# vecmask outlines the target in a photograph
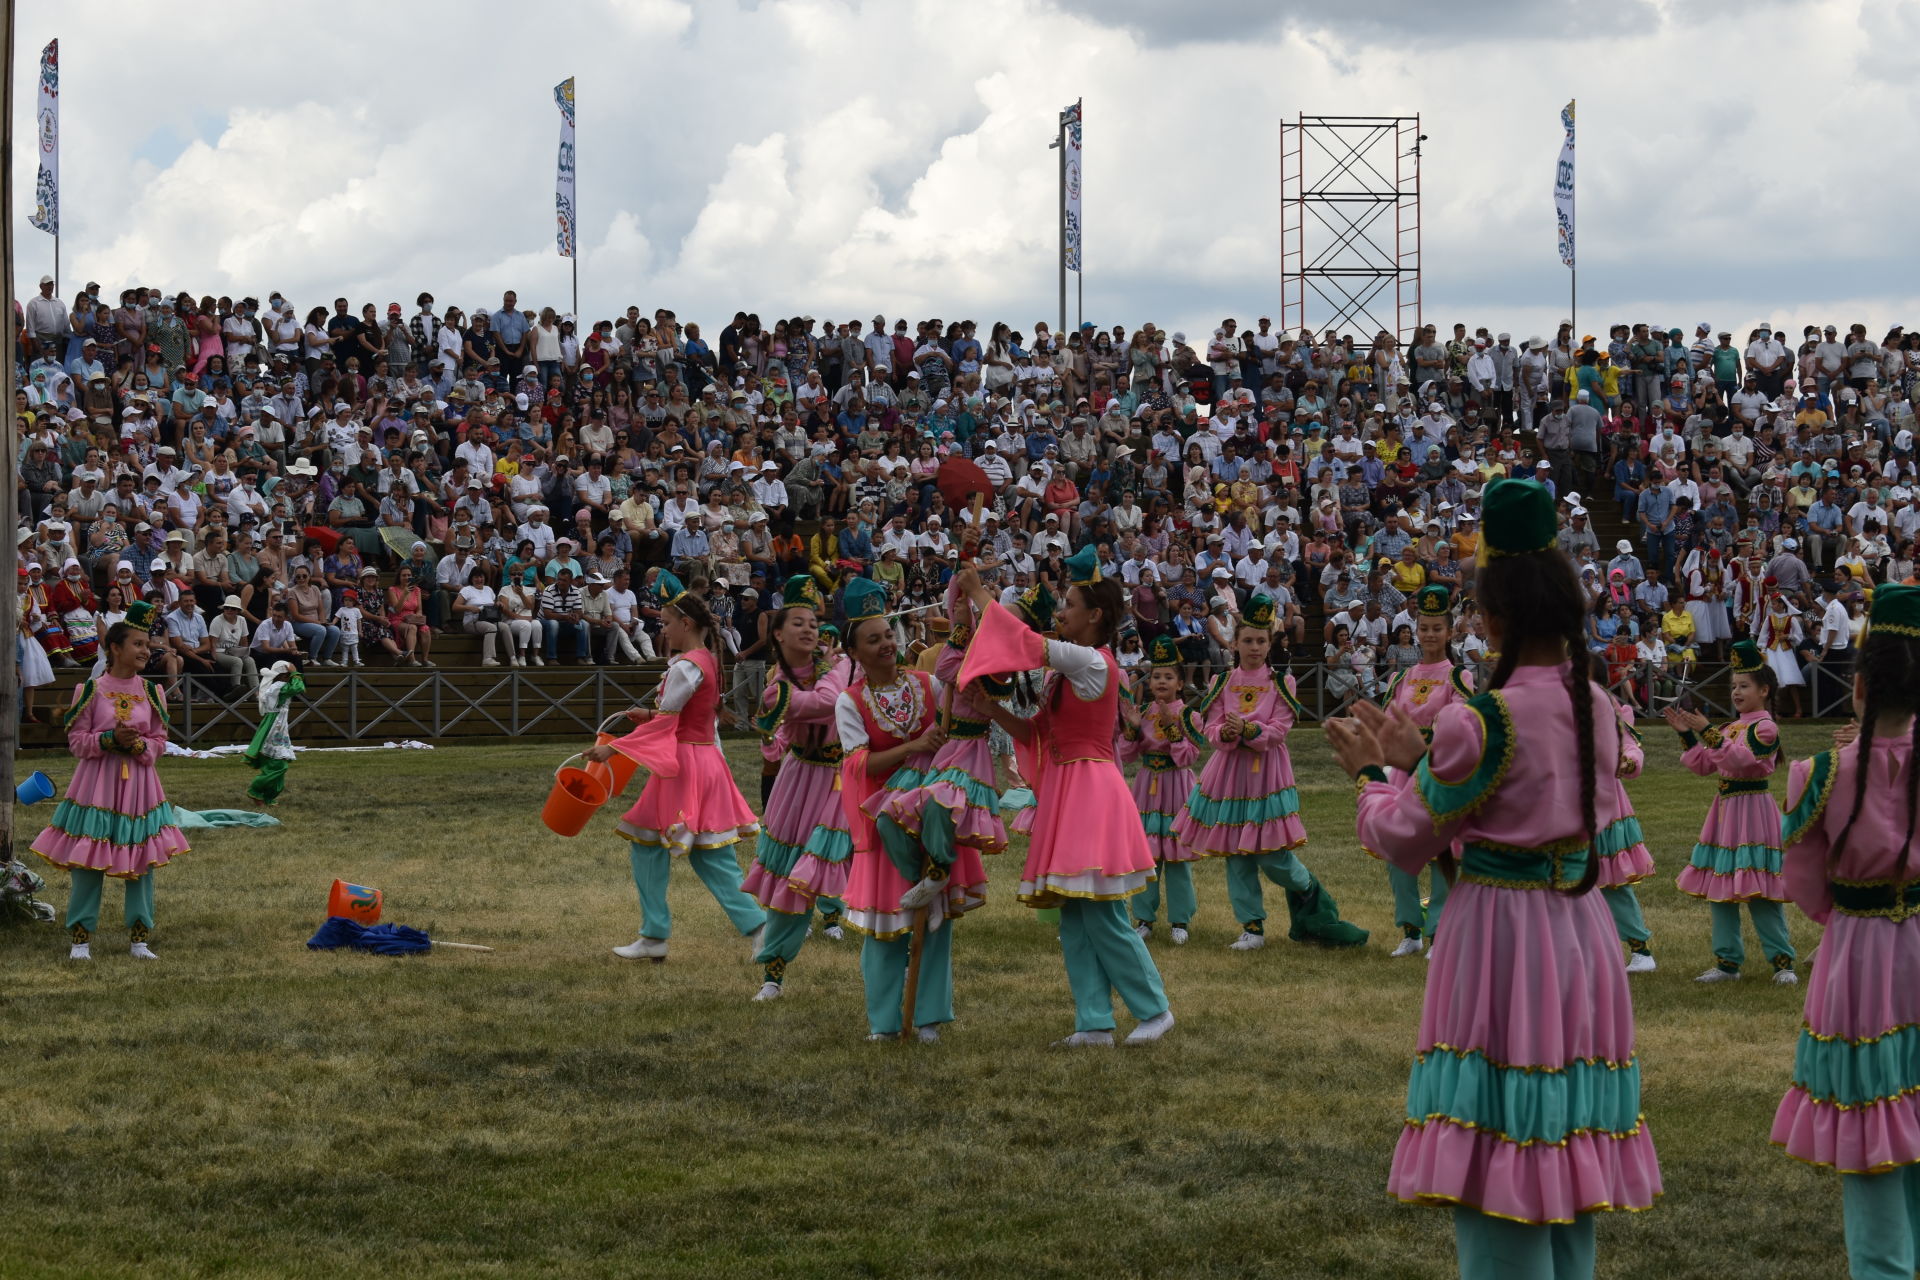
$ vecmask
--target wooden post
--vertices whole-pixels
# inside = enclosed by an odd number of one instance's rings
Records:
[[[10,306],[14,299],[15,236],[13,218],[13,105],[15,26],[15,0],[0,0],[0,151],[0,282]],[[19,431],[10,421],[0,440],[0,562],[0,634],[18,637],[17,548],[15,531],[19,527],[17,460]],[[10,647],[0,663],[0,863],[14,858],[14,763],[18,745],[19,699],[18,665]],[[5,405],[13,405],[16,388],[16,339],[19,330],[10,313],[0,345],[0,365],[4,365]]]

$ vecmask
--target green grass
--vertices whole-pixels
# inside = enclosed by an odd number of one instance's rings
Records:
[[[1328,953],[1285,943],[1237,954],[1219,865],[1200,866],[1201,911],[1190,946],[1153,943],[1180,1024],[1164,1043],[1142,1051],[1048,1052],[1072,1019],[1053,931],[1012,900],[1018,853],[992,860],[993,902],[957,926],[957,1023],[936,1048],[865,1044],[856,948],[816,936],[789,973],[786,999],[751,1005],[760,975],[690,871],[675,868],[673,959],[663,966],[619,961],[607,949],[634,936],[638,911],[611,815],[571,842],[547,833],[537,815],[561,747],[305,756],[293,769],[277,832],[200,832],[197,849],[159,873],[156,965],[126,958],[117,887],[109,885],[93,965],[70,964],[55,926],[0,929],[0,1056],[8,1075],[0,1177],[10,1227],[0,1239],[0,1277],[418,1276],[1223,1276],[1438,1277],[1454,1274],[1449,1217],[1386,1197],[1426,965],[1385,955],[1395,939],[1384,872],[1353,840],[1351,789],[1310,730],[1295,739],[1312,866],[1374,940],[1363,952]],[[1647,1112],[1668,1192],[1652,1213],[1601,1216],[1601,1275],[1670,1278],[1836,1275],[1842,1250],[1837,1180],[1789,1161],[1765,1140],[1790,1067],[1802,993],[1763,980],[1700,988],[1689,979],[1711,963],[1705,907],[1672,889],[1712,790],[1681,770],[1673,736],[1656,727],[1635,800],[1661,871],[1641,889],[1662,969],[1634,980]],[[305,951],[334,876],[382,888],[389,918],[499,950],[395,960]],[[175,801],[203,809],[241,804],[247,772],[239,762],[168,761],[163,776]],[[1797,755],[1824,746],[1824,731],[1794,727],[1786,736]],[[746,793],[758,797],[749,749],[734,746]],[[47,809],[17,811],[24,847]],[[1818,931],[1792,915],[1803,956]],[[64,786],[67,761],[37,761]]]

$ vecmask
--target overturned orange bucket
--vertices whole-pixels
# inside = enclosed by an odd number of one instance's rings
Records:
[[[365,925],[378,924],[381,913],[382,894],[378,889],[349,883],[337,878],[332,884],[328,902],[328,915],[345,917]]]
[[[603,763],[589,763],[586,770],[607,783],[609,798],[622,794],[639,766],[635,760],[616,751]],[[624,720],[625,716],[621,713],[603,722],[596,734],[596,745],[605,746],[617,740],[620,735],[606,731],[611,720]]]
[[[597,811],[610,798],[609,773],[605,766],[598,766],[598,775],[587,768],[573,767],[571,762],[584,759],[577,755],[563,762],[555,773],[555,780],[541,813],[543,823],[557,834],[570,837],[580,834]]]

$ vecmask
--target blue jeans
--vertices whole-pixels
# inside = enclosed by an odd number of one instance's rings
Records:
[[[543,648],[545,659],[557,660],[557,638],[564,626],[573,637],[574,652],[576,657],[583,660],[590,659],[591,653],[586,623],[582,621],[564,623],[558,619],[540,618],[540,623],[543,633]]]
[[[333,658],[341,642],[342,634],[338,627],[312,623],[296,622],[291,624],[299,640],[308,644],[311,658],[316,663],[328,661]]]
[[[1646,544],[1648,556],[1646,567],[1659,569],[1664,573],[1672,569],[1677,552],[1677,536],[1671,532],[1662,532],[1658,533],[1649,531],[1646,536]]]

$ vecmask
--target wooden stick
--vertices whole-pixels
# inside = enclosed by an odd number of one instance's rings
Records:
[[[927,931],[927,908],[923,906],[915,910],[910,946],[909,961],[903,996],[903,1024],[901,1039],[904,1044],[917,1041],[917,1029],[913,1020],[916,1006],[922,959]]]
[[[491,953],[495,948],[478,944],[473,944],[436,940],[432,940],[432,946],[438,948],[442,947],[460,949],[464,949]]]

